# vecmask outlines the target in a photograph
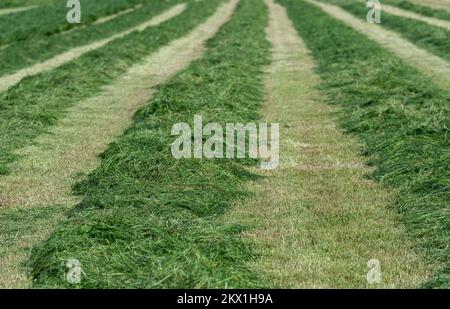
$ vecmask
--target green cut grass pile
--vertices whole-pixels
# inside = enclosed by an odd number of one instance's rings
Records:
[[[390,14],[382,10],[381,24],[382,26],[399,33],[403,37],[418,46],[446,60],[450,60],[450,31],[446,29],[428,24],[428,23],[414,19]],[[353,0],[323,0],[321,1],[334,4],[339,6],[365,21],[368,10],[365,5],[366,4]]]
[[[245,227],[224,224],[220,217],[235,199],[246,196],[242,189],[243,181],[256,177],[246,171],[245,166],[256,162],[245,160],[210,159],[173,159],[170,148],[175,137],[170,135],[173,124],[180,122],[192,123],[195,114],[202,114],[204,122],[231,123],[257,121],[259,117],[256,111],[262,99],[262,83],[263,67],[268,61],[269,45],[265,37],[267,18],[266,7],[261,0],[241,0],[233,17],[208,44],[208,49],[203,57],[158,90],[150,102],[135,115],[133,123],[126,131],[102,156],[101,166],[84,181],[76,186],[76,192],[83,197],[83,201],[45,242],[33,250],[30,262],[35,287],[74,287],[64,281],[65,264],[68,259],[79,259],[84,273],[81,283],[75,287],[89,288],[230,288],[262,286],[259,277],[247,268],[246,262],[253,257],[251,247],[236,235]]]
[[[412,67],[394,55],[356,31],[326,14],[316,6],[302,1],[292,0],[278,0],[287,7],[289,15],[298,31],[311,51],[317,63],[323,90],[327,93],[331,103],[342,106],[342,124],[347,131],[357,135],[365,142],[365,154],[370,164],[375,167],[372,176],[383,183],[398,189],[396,205],[412,237],[418,240],[434,262],[441,266],[440,271],[424,286],[431,287],[450,287],[450,131],[450,93],[431,84],[428,79]]]
[[[79,58],[53,70],[23,79],[19,84],[0,94],[0,174],[9,174],[10,164],[17,159],[16,150],[32,143],[34,138],[40,134],[45,133],[48,127],[56,123],[58,119],[64,115],[64,110],[83,99],[90,97],[101,91],[102,86],[110,83],[132,65],[171,41],[184,35],[201,23],[217,9],[218,5],[223,0],[210,0],[206,2],[191,2],[182,14],[156,27],[151,27],[141,32],[134,32],[122,38],[113,41],[101,48],[88,53]],[[155,6],[155,13],[161,11],[161,6],[165,7],[172,6],[172,1],[168,4],[161,2],[160,6]]]

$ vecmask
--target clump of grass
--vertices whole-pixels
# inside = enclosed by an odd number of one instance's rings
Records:
[[[253,177],[244,167],[248,160],[175,160],[169,150],[174,137],[170,136],[172,125],[179,122],[193,123],[194,114],[201,114],[205,122],[246,122],[258,119],[256,110],[262,98],[262,68],[267,62],[269,48],[264,32],[267,21],[266,8],[261,0],[241,1],[233,17],[208,44],[207,53],[166,85],[160,88],[151,101],[135,115],[133,124],[102,156],[101,167],[76,186],[76,192],[83,196],[83,201],[59,227],[46,242],[34,249],[30,263],[36,287],[73,287],[64,282],[65,260],[73,258],[80,259],[85,275],[78,287],[89,288],[121,287],[134,288],[146,288],[255,287],[261,284],[257,276],[245,264],[253,255],[251,248],[236,236],[243,227],[223,223],[220,216],[236,198],[246,195],[241,188],[242,182]]]
[[[399,190],[396,205],[412,237],[417,239],[435,263],[443,267],[426,286],[433,287],[449,287],[450,241],[450,214],[448,210],[450,203],[450,106],[450,92],[439,89],[429,82],[427,78],[395,56],[361,34],[326,14],[317,7],[308,3],[291,0],[278,0],[282,4],[287,6],[289,15],[311,51],[318,65],[318,72],[321,76],[323,90],[327,92],[331,103],[342,105],[342,124],[347,131],[357,135],[366,143],[365,152],[370,164],[375,167],[372,177]]]
[[[184,35],[206,19],[217,7],[223,0],[211,0],[207,2],[191,2],[185,11],[178,16],[156,27],[152,27],[140,32],[131,33],[125,37],[115,40],[103,47],[88,53],[83,56],[56,69],[26,78],[6,92],[0,94],[0,174],[9,174],[10,164],[18,158],[14,151],[33,142],[34,138],[43,133],[64,114],[65,109],[85,98],[90,97],[101,91],[101,87],[112,82],[116,77],[125,72],[130,66],[172,40]],[[165,8],[172,6],[173,2],[162,2],[153,7],[155,15]]]
[[[382,26],[388,28],[397,32],[405,38],[418,46],[423,48],[434,54],[447,60],[450,60],[450,32],[446,29],[428,24],[428,23],[414,19],[393,15],[383,11],[382,14]],[[325,2],[336,4],[360,18],[365,20],[367,12],[366,6],[362,3],[352,0],[326,0]]]

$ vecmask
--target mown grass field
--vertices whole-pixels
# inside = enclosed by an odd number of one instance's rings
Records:
[[[387,0],[380,25],[366,23],[366,0],[144,0],[81,1],[82,24],[66,23],[66,1],[11,0],[0,3],[0,287],[19,288],[450,288],[450,56],[450,8],[430,6],[424,1]],[[194,115],[201,115],[204,123],[280,123],[279,166],[271,172],[260,168],[261,159],[241,158],[175,158],[171,151],[174,123],[194,124]],[[81,268],[78,282],[68,281],[68,262],[75,259]],[[370,261],[375,259],[381,266],[381,281],[370,282]],[[226,140],[220,143],[225,149],[232,141]]]

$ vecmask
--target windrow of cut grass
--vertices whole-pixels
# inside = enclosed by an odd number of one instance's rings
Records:
[[[446,60],[450,61],[450,30],[428,24],[428,23],[414,19],[391,14],[385,11],[382,11],[382,26],[397,32],[402,36],[416,45]],[[361,2],[353,0],[322,0],[322,2],[328,2],[339,6],[365,21],[367,12],[366,6]]]
[[[445,20],[450,20],[450,11],[444,9],[434,8],[426,5],[426,1],[420,4],[409,1],[401,0],[384,0],[380,3],[384,3],[396,6],[403,9],[420,14],[425,16],[439,18]]]
[[[98,155],[107,149],[108,145],[129,125],[136,110],[144,105],[154,92],[154,87],[163,83],[185,68],[194,60],[199,58],[204,50],[204,44],[230,19],[238,0],[232,0],[223,4],[203,23],[196,27],[187,35],[172,41],[133,66],[111,84],[105,87],[100,94],[82,101],[68,109],[63,119],[49,129],[50,133],[36,138],[34,145],[21,149],[19,153],[24,157],[14,164],[14,168],[11,174],[0,178],[0,190],[5,208],[0,211],[0,288],[9,288],[28,287],[31,280],[26,274],[26,269],[20,265],[27,257],[32,246],[45,239],[65,212],[79,203],[78,199],[72,195],[72,186],[76,179],[93,171],[99,164]],[[16,217],[23,217],[19,222]]]
[[[64,113],[65,109],[88,97],[92,96],[101,91],[102,86],[109,84],[117,77],[125,72],[130,66],[169,42],[184,35],[206,19],[217,7],[223,0],[213,0],[206,2],[191,2],[180,15],[156,27],[148,28],[140,32],[134,32],[120,39],[115,40],[101,48],[90,52],[77,59],[55,69],[22,80],[19,84],[0,94],[0,174],[9,174],[10,164],[19,157],[14,152],[18,149],[30,144],[36,136],[46,132],[47,128],[55,123]]]
[[[13,73],[21,69],[25,69],[31,66],[48,60],[63,53],[73,49],[104,40],[108,40],[114,36],[129,30],[147,21],[158,14],[171,7],[183,1],[173,0],[172,1],[152,2],[134,11],[107,22],[77,29],[67,33],[59,33],[46,38],[22,41],[16,42],[0,50],[0,76]]]
[[[30,39],[37,40],[45,40],[51,35],[69,30],[78,27],[91,24],[101,17],[113,14],[141,3],[147,3],[156,5],[163,1],[153,0],[117,0],[99,1],[81,0],[82,23],[78,24],[70,24],[66,22],[66,15],[69,10],[67,7],[67,1],[58,1],[54,3],[40,5],[28,10],[17,13],[0,16],[0,46],[11,43]]]
[[[233,123],[254,121],[259,118],[256,110],[262,98],[262,66],[267,63],[269,46],[264,33],[267,21],[266,9],[263,2],[258,0],[246,0],[240,2],[233,17],[208,44],[206,54],[166,85],[160,88],[148,105],[135,115],[133,124],[102,156],[102,166],[76,187],[76,192],[83,196],[83,201],[49,239],[33,251],[31,262],[36,287],[73,287],[63,281],[65,270],[61,263],[72,258],[79,259],[85,274],[77,287],[132,287],[147,288],[254,287],[260,285],[258,277],[247,268],[245,262],[252,258],[251,248],[236,236],[243,227],[225,224],[220,221],[221,215],[230,205],[234,199],[245,194],[242,190],[242,182],[253,177],[245,170],[245,165],[253,163],[247,160],[207,159],[177,160],[173,158],[170,149],[174,138],[171,134],[172,125],[181,122],[192,123],[195,114],[202,114],[204,122]]]
[[[325,13],[318,7],[305,1],[278,0],[287,7],[289,15],[315,58],[322,81],[322,88],[328,94],[330,103],[342,105],[342,125],[347,131],[358,135],[365,143],[365,154],[370,164],[375,167],[372,177],[398,190],[396,205],[411,236],[418,241],[430,256],[430,263],[438,263],[442,268],[426,286],[431,287],[450,287],[450,233],[450,216],[448,209],[450,198],[450,141],[449,137],[450,117],[450,93],[437,87],[414,68],[352,28],[338,21]]]

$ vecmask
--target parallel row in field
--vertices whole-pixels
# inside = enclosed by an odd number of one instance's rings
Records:
[[[450,1],[447,5],[440,0],[384,0],[379,2],[382,6],[382,9],[387,6],[393,6],[397,8],[402,9],[406,11],[414,14],[415,13],[423,17],[431,17],[440,19],[445,20],[450,20]],[[442,7],[438,7],[430,5],[429,4],[430,1],[437,1],[443,3]],[[365,6],[367,2],[362,2],[362,0],[355,0],[360,2],[361,5]],[[340,1],[344,3],[349,0]]]
[[[19,70],[44,61],[51,61],[52,58],[77,47],[90,44],[94,44],[99,41],[108,39],[115,35],[118,37],[122,33],[129,31],[135,27],[148,21],[151,17],[165,9],[180,2],[175,0],[170,2],[161,2],[153,3],[153,1],[128,13],[117,16],[115,18],[105,22],[83,23],[83,26],[74,28],[70,31],[64,31],[42,38],[36,38],[16,41],[0,49],[0,75],[13,74]],[[96,21],[102,21],[101,19]]]
[[[448,0],[411,0],[407,1],[399,0],[394,0],[396,1],[400,1],[400,4],[406,8],[414,7],[414,4],[421,9],[419,12],[425,13],[426,16],[426,13],[430,12],[430,8],[437,10],[445,11],[450,12],[450,1]],[[391,1],[395,1],[393,0],[388,0]]]
[[[411,42],[403,38],[401,34],[369,23],[357,17],[338,6],[332,5],[322,1],[307,0],[307,2],[320,7],[323,11],[360,32],[365,34],[369,39],[376,42],[403,59],[406,62],[420,69],[421,73],[425,73],[436,84],[446,90],[450,84],[450,62],[428,52],[428,51],[417,46]]]
[[[219,123],[255,121],[258,117],[257,108],[262,96],[262,65],[267,64],[268,44],[265,37],[266,16],[264,2],[257,0],[240,1],[233,17],[208,44],[208,49],[203,57],[157,92],[148,104],[135,115],[134,122],[102,156],[102,165],[75,189],[82,197],[82,202],[42,246],[35,249],[31,261],[36,286],[69,286],[60,279],[65,270],[59,266],[62,258],[79,258],[87,275],[81,283],[82,287],[246,287],[261,285],[256,276],[247,269],[245,263],[252,256],[247,245],[235,237],[240,227],[221,223],[220,216],[242,192],[239,188],[243,180],[251,176],[243,167],[247,160],[192,160],[179,161],[173,158],[170,150],[172,125],[176,122],[192,123],[194,114],[201,113],[205,122],[215,121]]]
[[[4,76],[0,77],[0,92],[4,91],[20,82],[24,78],[31,75],[35,75],[47,70],[50,70],[56,68],[89,52],[100,48],[115,40],[122,38],[133,32],[139,32],[168,20],[184,11],[186,6],[185,4],[180,4],[173,7],[162,14],[154,18],[152,18],[132,28],[115,34],[107,38],[85,45],[79,46],[57,55],[45,61]]]
[[[371,171],[364,164],[359,154],[361,146],[355,138],[343,134],[335,125],[337,108],[326,104],[324,96],[318,90],[320,81],[314,71],[315,65],[310,53],[290,22],[285,9],[271,0],[266,0],[270,11],[270,22],[268,26],[268,37],[273,45],[272,60],[265,77],[266,96],[262,111],[265,121],[282,123],[281,141],[282,156],[279,169],[262,173],[266,178],[253,180],[248,186],[248,190],[255,193],[252,198],[241,202],[227,215],[227,219],[253,227],[244,235],[255,241],[259,258],[250,263],[256,272],[263,274],[267,281],[276,286],[299,288],[321,287],[358,288],[370,286],[366,283],[367,261],[376,258],[382,261],[383,279],[379,287],[416,287],[427,278],[429,269],[413,249],[391,205],[395,193],[364,177]]]
[[[20,12],[29,10],[35,8],[35,6],[24,6],[26,7],[22,7],[10,8],[0,9],[0,16],[2,15],[6,15]]]
[[[387,12],[389,14],[397,16],[409,18],[422,21],[431,25],[443,28],[450,30],[450,20],[445,20],[433,17],[424,16],[418,13],[404,9],[399,7],[386,4],[383,4],[382,8],[383,12]]]
[[[207,6],[199,4],[190,4],[186,11],[180,15],[158,27],[129,35],[60,68],[28,79],[22,82],[19,87],[3,94],[0,100],[2,108],[2,147],[2,162],[8,161],[12,155],[16,158],[28,152],[16,153],[17,149],[29,144],[38,136],[45,132],[63,116],[68,107],[79,104],[80,100],[94,95],[118,76],[126,72],[128,68],[170,41],[186,34],[213,12],[220,1],[209,1]],[[16,257],[26,253],[26,247],[33,243],[33,237],[42,237],[42,232],[51,229],[53,217],[65,210],[57,207],[49,211],[46,207],[36,209],[2,212],[2,251],[0,255],[2,264],[1,282],[7,286],[15,286],[23,284],[23,274],[14,275],[22,259]],[[15,187],[10,178],[1,180],[4,195],[0,196],[0,203],[4,206],[25,207],[14,201],[22,202],[33,194],[22,196],[21,185]],[[13,178],[22,176],[22,181],[18,180],[19,184],[29,176],[28,181],[33,181],[33,171],[38,179],[40,174],[33,168],[21,169],[15,166]],[[29,158],[28,162],[42,168],[41,172],[45,173],[46,164]],[[48,192],[53,188],[46,186],[47,192],[63,199],[64,191]],[[56,151],[63,147],[57,143],[43,145],[44,150],[50,146]],[[46,194],[41,194],[37,185],[35,199],[45,198]],[[14,193],[9,190],[17,190],[17,197],[7,201],[4,194],[14,197]],[[118,126],[128,119],[123,119],[115,123],[109,123],[110,127]],[[109,141],[105,140],[93,144],[92,147],[100,147]],[[58,141],[70,147],[72,140]],[[17,214],[26,218],[18,223]],[[155,7],[154,16],[162,7]],[[64,170],[64,167],[53,166],[53,168]],[[197,13],[200,7],[204,8],[201,14]],[[13,264],[12,270],[4,264]],[[52,80],[53,86],[49,87],[47,83]],[[86,150],[82,150],[78,155],[84,155]],[[122,97],[122,103],[127,103],[126,98]],[[54,177],[48,172],[46,177]],[[45,161],[53,158],[40,158]],[[41,183],[45,185],[46,178]],[[89,166],[92,162],[84,163]],[[108,131],[101,133],[108,135]],[[64,174],[57,177],[64,178]]]
[[[388,6],[382,6],[382,16],[381,27],[395,31],[399,35],[421,48],[450,62],[450,20],[442,20],[434,18],[428,18],[427,21],[415,19],[413,14],[407,17],[392,13]],[[367,8],[359,2],[354,0],[323,0],[321,1],[335,4],[341,7],[351,13],[363,23],[366,24],[366,20]],[[384,39],[381,33],[377,33],[380,40]],[[397,39],[391,42],[396,45]],[[365,25],[366,29],[370,25]],[[334,7],[330,10],[336,10]],[[430,24],[431,21],[434,25]],[[421,58],[419,61],[423,61]]]
[[[214,0],[205,9],[205,13],[197,17],[193,17],[201,3],[193,3],[177,18],[172,23],[164,23],[162,27],[152,27],[144,29],[140,32],[133,32],[122,38],[117,39],[102,47],[88,53],[77,59],[50,71],[45,71],[40,74],[23,80],[20,84],[6,92],[0,94],[0,100],[3,108],[0,118],[0,149],[2,153],[0,160],[0,173],[8,173],[10,163],[19,157],[13,152],[29,144],[35,137],[42,133],[60,117],[66,108],[76,103],[81,99],[93,95],[99,91],[101,87],[109,83],[133,64],[161,46],[186,33],[205,18],[218,2]],[[19,74],[0,78],[9,84],[17,78],[30,71],[26,70]],[[68,54],[72,58],[67,59],[59,57],[56,58],[56,66],[53,61],[49,61],[50,68],[60,65],[66,60],[73,59],[73,54]],[[161,6],[154,6],[154,12],[151,16],[161,12],[165,8],[174,8],[169,4],[161,4]],[[46,69],[45,65],[39,64],[36,71]],[[162,12],[163,20],[168,17]],[[190,18],[189,22],[184,20]],[[154,21],[150,20],[149,25]]]
[[[205,23],[195,29],[188,35],[172,42],[132,67],[121,77],[103,89],[100,94],[79,103],[68,109],[64,118],[50,131],[51,135],[42,136],[36,140],[37,145],[25,149],[20,153],[25,157],[17,163],[12,174],[0,181],[0,190],[5,193],[3,197],[10,201],[4,206],[21,208],[7,213],[0,217],[6,226],[3,232],[8,234],[15,229],[13,219],[23,215],[27,217],[26,224],[32,224],[31,213],[37,217],[34,221],[39,228],[34,227],[15,236],[15,241],[21,242],[19,246],[8,246],[0,260],[4,277],[9,277],[20,269],[17,261],[24,261],[24,247],[32,245],[45,236],[63,212],[77,204],[77,200],[70,192],[76,173],[91,171],[97,164],[96,156],[126,127],[135,111],[147,101],[153,91],[152,87],[163,82],[201,54],[203,44],[229,17],[236,2],[232,1],[221,9]],[[28,283],[27,277],[23,274],[17,282],[9,282],[9,287]]]
[[[107,22],[116,18],[122,15],[127,14],[135,10],[140,8],[144,4],[137,4],[137,5],[131,8],[125,9],[113,14],[97,19],[93,24],[99,24]]]
[[[52,35],[85,25],[89,25],[101,18],[135,6],[143,2],[143,0],[110,0],[106,1],[83,1],[82,8],[82,24],[70,24],[64,21],[68,10],[66,1],[59,1],[53,4],[43,5],[37,6],[31,9],[14,14],[0,16],[0,46],[11,43],[31,39],[46,39]],[[147,3],[157,5],[160,1],[155,0],[145,1]]]
[[[129,242],[137,234],[131,233],[130,227],[134,227],[137,229],[145,229],[147,221],[143,224],[141,223],[135,226],[137,218],[130,213],[128,207],[136,207],[143,211],[140,215],[147,214],[147,212],[161,211],[161,206],[176,206],[187,207],[198,214],[204,214],[206,209],[201,207],[196,207],[196,202],[199,202],[202,207],[209,204],[202,201],[197,201],[193,198],[199,198],[201,193],[206,194],[203,186],[199,183],[195,182],[198,176],[197,171],[204,163],[211,172],[211,162],[202,163],[195,165],[196,169],[193,169],[192,162],[186,163],[175,163],[168,152],[170,140],[168,136],[170,124],[167,120],[176,118],[180,113],[184,117],[193,116],[193,111],[187,111],[184,109],[178,110],[177,105],[173,101],[173,96],[177,94],[171,86],[169,95],[165,94],[163,98],[170,98],[169,100],[157,101],[158,105],[148,107],[147,112],[140,114],[140,121],[136,121],[136,127],[132,127],[123,138],[119,139],[116,146],[111,149],[104,158],[103,164],[99,171],[91,176],[91,179],[81,186],[81,190],[85,195],[85,199],[82,205],[87,208],[76,213],[75,217],[71,220],[72,226],[65,226],[52,238],[38,252],[37,257],[44,258],[53,257],[55,268],[52,270],[57,271],[56,262],[59,258],[63,258],[64,254],[79,252],[84,254],[98,251],[99,246],[112,257],[108,261],[112,264],[106,267],[106,276],[94,279],[90,282],[85,282],[86,286],[97,286],[94,284],[99,284],[105,286],[106,283],[120,286],[121,283],[108,278],[107,273],[112,272],[116,273],[119,268],[120,278],[133,278],[137,274],[131,269],[123,269],[123,260],[114,260],[114,256],[120,256],[124,249],[122,248],[125,242]],[[188,272],[179,277],[177,273],[172,273],[168,275],[164,272],[165,276],[163,281],[158,281],[156,285],[153,285],[144,279],[139,277],[129,281],[128,284],[135,284],[135,286],[155,286],[186,286],[186,276],[193,280],[190,276],[205,276],[205,273],[193,274],[193,269],[185,268],[190,261],[182,259],[180,267]],[[146,263],[160,261],[161,256],[154,256],[150,258],[145,255],[143,249],[139,250],[135,248],[141,248],[146,238],[144,237],[136,241],[138,245],[132,247],[139,252],[134,252],[138,258],[132,260],[139,260],[146,256],[143,260],[145,264],[134,263],[138,270],[142,268]],[[214,195],[215,191],[214,182],[216,178],[209,175],[205,184],[210,190],[209,194],[212,194],[215,198],[208,199],[209,203],[225,202],[224,193]],[[98,226],[95,223],[99,221],[103,223],[100,236],[96,232],[93,240],[90,234],[91,229],[97,230]],[[83,229],[83,226],[74,224],[81,220],[88,220],[92,225],[89,230]],[[98,256],[86,261],[88,265],[95,265],[106,257]],[[82,244],[70,246],[69,238],[73,242],[75,237],[85,237]],[[61,252],[62,256],[57,254],[46,256],[51,250],[59,246],[63,248]],[[157,147],[153,144],[144,142],[153,135],[162,147]],[[207,101],[202,101],[202,104],[192,104],[195,107],[208,110],[210,107]],[[204,279],[208,286],[221,286],[211,281],[211,274]],[[108,199],[107,193],[112,187],[116,193],[114,200]],[[46,284],[56,284],[55,277],[49,276],[48,278],[44,276]],[[158,185],[147,187],[149,184],[153,183],[155,178],[158,178],[157,184],[163,183],[162,189],[157,191]],[[143,162],[144,154],[153,153],[155,157]],[[167,249],[167,243],[164,241],[157,247],[167,254],[163,249]],[[137,199],[130,204],[130,200],[129,191],[135,192],[139,192],[131,199]],[[154,130],[159,127],[158,133],[148,130],[148,127],[141,122],[148,121],[148,125]],[[413,262],[409,264],[409,270],[417,270],[417,263]],[[98,207],[102,207],[111,208],[109,212],[99,212]],[[178,250],[176,246],[169,247],[173,255]],[[345,245],[351,245],[345,241],[337,247],[345,249]],[[112,177],[119,170],[123,171],[120,177]],[[166,121],[159,112],[165,113],[169,113]],[[165,216],[158,213],[155,219],[164,219]],[[188,168],[188,174],[183,176],[183,167]],[[153,230],[152,235],[160,235],[160,230]],[[311,23],[315,19],[310,18],[301,19]],[[400,259],[393,254],[390,258],[394,261]],[[186,212],[178,213],[177,219],[181,216],[186,216]],[[127,229],[130,232],[120,237],[118,236]],[[238,192],[239,190],[231,188],[228,193]],[[42,260],[35,260],[35,265],[41,265]],[[405,276],[404,282],[408,282],[412,277]],[[151,201],[144,197],[149,194],[152,196]],[[180,260],[175,261],[171,260],[167,263],[180,263]],[[149,203],[154,205],[155,208],[148,209]],[[180,179],[173,185],[173,178]],[[200,175],[204,177],[203,169],[200,169]],[[393,242],[391,248],[399,248]],[[173,196],[176,196],[176,203],[172,202]],[[359,276],[363,277],[362,271],[358,271]],[[160,134],[167,135],[162,140]],[[161,278],[161,274],[157,272],[157,278]],[[146,133],[144,134],[145,138],[141,136],[144,129]],[[168,231],[164,231],[161,235],[166,235]],[[172,177],[171,172],[175,173],[176,177]],[[178,102],[184,106],[186,102]],[[385,221],[387,217],[380,215]],[[375,240],[373,240],[374,244],[380,244]],[[154,247],[146,253],[154,251]],[[155,271],[156,270],[151,268],[147,271]],[[168,168],[165,164],[168,166],[175,166],[172,168]],[[185,88],[190,86],[182,84]],[[230,178],[227,183],[232,183]],[[170,216],[175,216],[171,211]],[[127,218],[124,223],[122,218]],[[208,75],[211,79],[214,75]],[[240,273],[245,274],[244,269]],[[398,240],[402,241],[401,235]],[[398,91],[405,91],[405,89],[401,89]],[[95,258],[97,262],[92,263]],[[371,52],[371,57],[375,54]],[[406,123],[410,120],[406,118]],[[155,170],[155,166],[160,167]],[[212,215],[208,211],[206,214]],[[402,285],[399,281],[397,285]],[[354,48],[355,42],[351,47]],[[190,119],[182,118],[187,121]],[[170,283],[166,280],[171,279]],[[130,159],[131,156],[136,159]],[[142,171],[148,171],[144,174]],[[176,239],[179,240],[179,234]],[[245,283],[249,285],[250,281]],[[224,122],[227,120],[220,119]],[[400,86],[396,83],[396,87]],[[171,109],[175,107],[175,111]],[[43,257],[39,255],[43,253]],[[127,216],[123,215],[125,212]],[[71,236],[74,234],[78,236]]]
[[[262,0],[241,0],[232,18],[209,43],[205,54],[153,95],[150,87],[162,82],[200,54],[202,42],[214,34],[232,12],[235,1],[190,1],[185,11],[162,24],[109,41],[88,53],[26,79],[0,95],[0,173],[11,175],[0,178],[0,188],[9,194],[0,196],[0,205],[20,208],[0,211],[0,286],[24,286],[30,283],[19,264],[27,258],[27,248],[51,233],[48,239],[33,250],[29,264],[37,287],[71,287],[62,279],[67,270],[61,262],[73,258],[80,259],[85,274],[80,287],[166,287],[365,286],[365,262],[378,257],[386,268],[384,287],[418,286],[436,266],[441,269],[428,286],[449,286],[449,216],[446,208],[449,198],[449,124],[447,60],[432,55],[401,38],[398,34],[364,24],[349,14],[310,1],[280,0],[307,46],[296,40],[290,25],[269,23],[269,38],[275,46],[271,71],[262,74],[269,62],[269,45],[266,38],[267,10]],[[258,122],[259,106],[263,98],[263,80],[271,94],[267,98],[272,105],[262,110],[266,119],[275,119],[285,125],[288,142],[281,151],[283,168],[262,181],[252,160],[175,160],[170,153],[171,127],[176,122],[192,123],[194,114],[202,114],[204,122]],[[181,1],[150,3],[137,11],[121,16],[89,39],[94,40],[111,36],[138,24],[138,18],[155,16]],[[324,94],[331,103],[338,103],[343,127],[361,138],[371,165],[375,167],[373,178],[398,190],[393,192],[362,179],[366,171],[357,154],[359,147],[355,141],[340,134],[332,125],[334,109],[323,106]],[[127,125],[130,117],[147,99],[151,100],[134,116],[132,125],[101,155],[101,165],[75,186],[76,198],[70,193],[74,172],[89,172],[98,165],[94,158]],[[425,267],[389,206],[392,196],[408,230],[432,258]],[[434,77],[441,89],[430,83],[424,75],[397,57],[409,50],[406,59]],[[184,58],[154,78],[159,63],[177,55]],[[434,33],[441,28],[403,18],[399,24],[416,24]],[[244,198],[258,193],[253,199],[273,208],[266,212]],[[93,26],[54,36],[59,39],[97,27]],[[316,61],[322,93],[314,89],[318,82],[312,71]],[[281,9],[268,0],[271,15]],[[101,130],[85,142],[82,136]],[[63,214],[78,202],[67,218]],[[434,46],[438,39],[421,46]],[[83,41],[70,43],[80,47]],[[57,46],[50,48],[57,55]]]
[[[303,1],[300,7],[296,1],[284,0],[280,2],[289,7],[289,13],[297,28],[315,57],[323,83],[333,103],[339,103],[343,109],[342,122],[347,130],[359,135],[366,144],[365,152],[376,169],[373,174],[375,178],[400,190],[396,203],[411,234],[420,239],[423,247],[443,268],[437,277],[430,284],[434,286],[448,286],[449,244],[449,224],[448,203],[450,190],[448,168],[450,160],[449,153],[449,137],[450,113],[448,104],[450,97],[448,89],[443,90],[429,83],[428,79],[393,54],[383,49],[373,41],[366,38],[365,33],[360,33],[338,21],[315,5]],[[326,11],[333,16],[333,10]]]
[[[23,7],[27,6],[38,5],[51,4],[55,3],[60,0],[3,0],[0,4],[0,9],[13,8]]]

